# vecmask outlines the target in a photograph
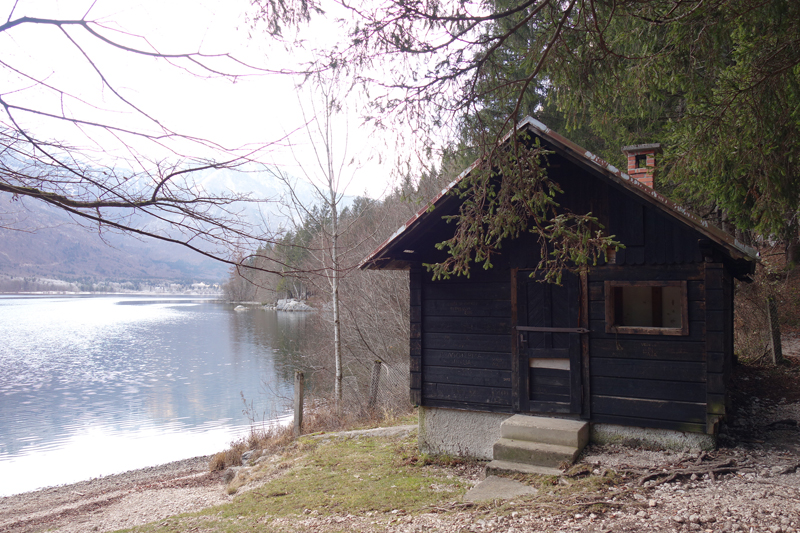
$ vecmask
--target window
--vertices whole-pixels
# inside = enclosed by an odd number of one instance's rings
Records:
[[[606,333],[666,335],[688,335],[688,310],[687,283],[683,281],[651,281],[637,282],[605,281]]]
[[[647,166],[647,155],[645,154],[640,154],[635,156],[635,168],[646,168]]]

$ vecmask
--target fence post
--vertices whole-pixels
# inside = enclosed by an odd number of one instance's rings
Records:
[[[377,399],[380,378],[381,368],[381,360],[375,360],[373,365],[371,377],[369,396],[368,407],[370,411],[374,410]]]
[[[779,364],[782,360],[781,334],[780,330],[777,303],[773,296],[769,296],[767,299],[768,309],[768,324],[770,336],[770,343],[772,363],[774,365]]]
[[[294,390],[294,415],[293,434],[296,438],[302,434],[303,413],[304,393],[304,374],[300,371],[295,371]]]

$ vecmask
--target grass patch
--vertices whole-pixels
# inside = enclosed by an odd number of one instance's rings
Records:
[[[230,509],[235,515],[248,514],[255,509],[273,516],[284,516],[288,514],[302,514],[305,509],[313,510],[326,514],[362,514],[369,511],[388,512],[396,509],[414,511],[443,499],[451,499],[464,493],[462,482],[439,475],[436,469],[404,464],[410,439],[399,442],[385,439],[367,438],[353,438],[321,443],[302,440],[300,446],[303,456],[296,459],[282,476],[262,487],[242,496]],[[442,490],[441,485],[447,486],[450,490]]]
[[[468,484],[439,466],[436,461],[418,460],[416,434],[403,439],[370,437],[318,439],[302,438],[284,455],[281,461],[261,468],[264,478],[282,470],[282,474],[261,486],[240,495],[231,503],[194,514],[177,517],[133,529],[142,532],[205,530],[234,532],[251,531],[256,522],[260,530],[272,530],[270,523],[276,519],[291,517],[337,515],[392,515],[392,511],[413,514],[443,503],[459,500],[468,488]],[[254,469],[251,479],[258,478],[259,469]]]
[[[536,494],[507,501],[490,501],[473,504],[460,502],[471,484],[468,480],[479,466],[473,461],[445,455],[436,456],[419,453],[416,433],[404,438],[305,436],[293,441],[268,460],[242,471],[246,476],[233,480],[234,489],[256,482],[264,484],[238,495],[231,503],[195,513],[168,518],[133,530],[140,533],[163,532],[229,532],[272,531],[305,533],[310,529],[329,532],[352,531],[349,520],[358,517],[361,527],[371,531],[392,530],[424,513],[433,512],[447,521],[449,516],[458,523],[480,519],[511,519],[515,516],[542,516],[594,512],[600,516],[618,508],[622,501],[633,499],[629,489],[625,489],[623,477],[611,470],[598,471],[591,465],[575,465],[565,477],[517,474],[509,477],[538,489]]]

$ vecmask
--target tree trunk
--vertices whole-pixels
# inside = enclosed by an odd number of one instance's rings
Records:
[[[786,248],[786,265],[788,269],[794,269],[800,262],[800,239],[796,233],[788,240]]]
[[[339,302],[339,265],[337,243],[338,245],[338,220],[336,192],[333,185],[332,178],[329,182],[329,187],[332,230],[331,233],[331,262],[332,266],[331,281],[333,314],[334,336],[335,382],[335,408],[337,416],[341,416],[342,412],[342,388],[343,380]]]
[[[771,361],[773,365],[777,365],[782,362],[783,358],[782,356],[781,335],[777,303],[774,297],[771,296],[767,298],[768,324],[770,335],[770,343]]]

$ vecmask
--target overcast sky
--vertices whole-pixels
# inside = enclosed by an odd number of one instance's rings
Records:
[[[249,144],[270,143],[303,126],[295,78],[282,75],[263,75],[238,78],[235,83],[226,79],[208,79],[191,76],[181,69],[114,50],[90,40],[81,40],[80,32],[70,31],[96,62],[98,67],[115,87],[138,106],[175,131],[212,140],[231,148]],[[100,22],[109,27],[106,33],[134,46],[146,47],[141,37],[160,51],[169,53],[199,51],[209,54],[228,52],[247,63],[275,68],[296,66],[308,53],[303,50],[285,50],[258,29],[253,30],[245,20],[250,4],[240,0],[102,0],[92,1],[20,0],[16,2],[3,0],[3,20],[23,16],[78,19],[88,12],[87,19]],[[121,123],[137,120],[129,111],[121,112],[100,84],[99,78],[64,34],[54,27],[35,27],[25,25],[0,34],[3,61],[12,61],[27,72],[78,95],[99,108],[81,107],[84,113]],[[359,126],[359,102],[353,97],[348,122],[350,156],[364,160],[347,189],[347,194],[360,194],[366,190],[373,198],[386,192],[396,154],[388,140]],[[282,166],[294,175],[302,176],[291,153],[284,144],[273,147],[262,159]],[[13,89],[23,89],[15,98],[27,98],[57,110],[62,103],[56,99],[49,103],[44,95],[19,80]],[[335,23],[320,20],[310,33],[318,39],[336,39]],[[292,137],[296,155],[306,164],[313,159],[307,150],[308,136],[300,134]],[[42,127],[37,118],[28,118],[28,127]],[[346,132],[343,124],[338,140],[343,141]],[[12,82],[8,81],[2,91],[7,95]],[[62,131],[55,127],[52,135],[62,135]],[[311,95],[305,94],[300,97],[307,102]]]

